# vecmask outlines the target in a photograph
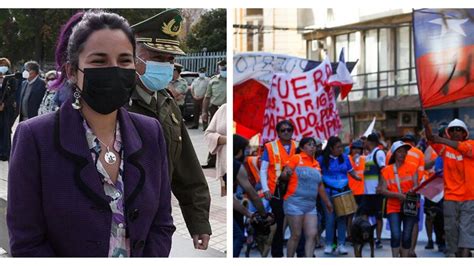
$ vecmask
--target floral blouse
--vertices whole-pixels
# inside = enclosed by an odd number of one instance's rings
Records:
[[[111,198],[110,205],[112,212],[111,231],[109,245],[109,257],[130,257],[130,242],[129,238],[126,238],[126,226],[124,214],[124,196],[123,173],[123,160],[121,160],[118,176],[115,185],[110,178],[98,157],[101,151],[100,143],[99,141],[90,128],[85,119],[82,124],[86,130],[86,135],[87,141],[92,157],[103,183],[105,194]],[[113,146],[113,150],[118,151],[123,159],[122,143],[119,124],[117,120],[116,127],[115,140]]]

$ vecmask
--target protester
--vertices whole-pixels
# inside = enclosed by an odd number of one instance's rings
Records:
[[[56,96],[57,92],[57,87],[53,86],[55,81],[57,77],[57,72],[53,70],[48,72],[45,75],[46,87],[46,91],[43,98],[39,108],[38,111],[38,115],[40,115],[52,112],[57,110],[59,107],[55,101]]]
[[[284,202],[283,209],[291,230],[291,236],[287,244],[287,257],[294,257],[295,252],[303,229],[305,239],[305,257],[313,257],[317,232],[317,220],[316,199],[319,193],[330,213],[333,211],[332,205],[326,194],[322,180],[321,173],[318,161],[314,157],[316,149],[316,142],[312,137],[307,137],[300,140],[297,152],[288,161],[282,172],[281,180],[288,180],[288,188],[284,198]]]
[[[432,240],[433,228],[436,238],[436,243],[438,247],[439,252],[446,252],[445,237],[444,229],[443,206],[443,198],[438,202],[434,202],[425,197],[424,207],[426,232],[428,238],[428,242],[424,249],[433,249],[434,247],[433,238]],[[433,177],[438,176],[443,177],[443,160],[441,156],[437,156],[434,161],[432,167],[427,167],[428,163],[424,166],[428,168],[433,169]],[[446,136],[445,131],[448,124],[440,125],[438,132],[438,136],[445,138]],[[436,154],[433,150],[432,154]]]
[[[226,104],[223,104],[216,113],[209,124],[209,125],[205,132],[204,137],[208,145],[211,154],[216,155],[216,176],[221,182],[221,196],[226,196],[226,191],[225,178],[227,166],[226,153],[227,142],[226,135],[227,121],[226,112]]]
[[[22,74],[25,79],[21,85],[20,100],[19,111],[20,117],[20,121],[24,121],[30,118],[32,118],[38,115],[38,110],[46,90],[46,84],[44,80],[39,76],[40,71],[40,67],[38,63],[34,61],[29,61],[25,63],[25,69]]]
[[[11,135],[12,127],[14,123],[16,116],[16,109],[15,96],[16,92],[17,84],[15,77],[11,75],[11,64],[8,58],[2,57],[4,58],[0,58],[0,161],[8,161],[10,156],[11,142]]]
[[[265,149],[262,158],[262,162],[260,171],[260,175],[262,184],[262,188],[266,199],[270,201],[272,212],[275,216],[277,227],[272,244],[272,257],[283,257],[283,244],[284,240],[283,231],[284,218],[285,218],[283,210],[283,197],[285,192],[286,184],[280,180],[280,176],[282,173],[283,165],[291,156],[295,154],[296,148],[296,142],[292,140],[294,128],[293,124],[287,120],[282,120],[276,124],[276,131],[279,137],[274,141],[265,144]]]
[[[233,190],[234,194],[233,199],[233,257],[239,257],[245,239],[244,230],[244,216],[251,220],[251,222],[255,222],[258,216],[264,224],[263,226],[269,226],[273,223],[273,219],[266,211],[257,193],[249,182],[248,174],[242,164],[246,157],[246,150],[248,150],[248,140],[239,135],[233,134],[233,153],[234,157],[233,162]],[[251,213],[248,209],[243,206],[235,196],[237,186],[242,187],[249,197],[249,198],[256,208],[258,213]]]
[[[474,170],[474,159],[473,155],[474,147],[474,141],[468,139],[469,132],[465,123],[459,119],[455,119],[449,123],[446,132],[447,138],[441,137],[432,133],[428,118],[423,115],[422,122],[426,130],[426,136],[433,148],[443,160],[444,196],[443,211],[444,209],[444,226],[446,238],[446,255],[451,257],[454,256],[466,257],[471,256],[470,249],[474,249],[474,228],[472,225],[472,218],[474,215],[474,175],[472,174]]]
[[[415,186],[421,183],[425,178],[425,161],[424,154],[421,150],[417,148],[416,141],[416,137],[412,134],[407,134],[401,138],[402,142],[409,144],[412,148],[408,152],[406,159],[409,162],[417,166],[416,179]],[[412,244],[409,252],[411,257],[416,257],[415,248],[417,243],[419,227],[418,223],[416,223],[413,229],[412,236]],[[388,159],[390,157],[387,155]]]
[[[378,189],[378,193],[384,194],[387,198],[387,217],[390,225],[392,257],[408,257],[410,251],[412,240],[412,234],[413,228],[418,221],[418,214],[413,215],[405,212],[405,208],[401,205],[407,201],[407,192],[409,192],[414,188],[417,181],[416,176],[417,166],[406,160],[407,154],[412,147],[408,144],[398,141],[391,146],[392,157],[389,162],[389,166],[382,169],[382,175],[384,179],[381,183]],[[403,223],[403,232],[400,228]],[[401,241],[401,250],[400,248]]]
[[[350,162],[348,157],[343,154],[343,149],[341,140],[337,137],[331,136],[328,141],[322,156],[317,159],[321,167],[324,185],[326,188],[326,193],[331,197],[346,191],[350,190],[348,186],[348,180],[347,175],[349,174],[358,181],[362,180],[357,175]],[[325,206],[323,206],[326,222],[325,221],[326,231],[326,246],[324,250],[324,254],[331,254],[333,251],[334,232],[336,231],[336,222],[337,224],[337,247],[336,252],[340,255],[345,255],[349,253],[345,247],[346,235],[346,222],[347,216],[341,216],[336,218],[336,214],[332,212]],[[332,197],[330,202],[334,204]]]
[[[63,104],[60,111],[44,115],[19,124],[15,134],[9,170],[7,223],[10,235],[10,250],[12,256],[61,257],[127,257],[156,256],[165,257],[169,255],[172,235],[175,229],[171,215],[171,194],[165,143],[161,126],[155,119],[129,113],[121,107],[127,102],[135,83],[135,40],[131,29],[126,20],[118,15],[101,11],[87,11],[73,29],[69,39],[59,39],[59,44],[68,43],[67,50],[56,50],[67,54],[57,56],[66,58],[67,79],[74,89],[73,98]],[[34,72],[36,67],[27,64],[28,72]]]
[[[207,87],[209,83],[209,79],[206,75],[206,67],[201,67],[199,70],[199,77],[193,80],[192,84],[191,85],[191,92],[193,97],[194,103],[194,118],[193,120],[194,124],[189,128],[192,129],[198,129],[199,127],[199,120],[201,116],[202,110],[203,101],[206,91]]]
[[[211,233],[211,227],[209,221],[210,197],[209,188],[192,143],[183,121],[181,113],[176,103],[165,88],[172,79],[173,69],[176,55],[186,54],[181,50],[178,35],[183,27],[182,23],[175,24],[171,32],[163,29],[163,24],[170,24],[172,20],[183,21],[180,11],[176,9],[169,9],[132,26],[136,39],[136,86],[132,93],[130,101],[126,108],[131,112],[137,113],[157,119],[161,123],[167,147],[168,171],[171,178],[173,193],[178,201],[189,232],[192,237],[194,247],[198,249],[207,249]]]
[[[350,146],[350,152],[349,159],[353,168],[357,175],[361,180],[356,180],[350,175],[348,175],[349,186],[354,196],[357,205],[361,204],[363,193],[364,195],[364,182],[365,160],[365,156],[363,155],[364,145],[361,139],[356,141],[352,142]],[[348,239],[351,240],[351,231],[353,216],[355,215],[351,214],[352,215],[348,215],[347,222],[347,229]]]
[[[365,142],[365,147],[368,152],[365,160],[364,183],[364,194],[358,211],[367,220],[369,216],[375,216],[377,225],[376,226],[376,248],[382,248],[383,246],[381,241],[381,237],[383,224],[383,196],[376,193],[376,188],[381,180],[381,171],[385,166],[385,153],[380,147],[379,136],[375,133],[370,133]]]

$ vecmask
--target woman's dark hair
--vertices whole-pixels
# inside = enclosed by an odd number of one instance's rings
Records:
[[[292,123],[288,120],[283,120],[279,122],[278,122],[276,126],[276,131],[279,132],[282,126],[285,125],[289,126],[293,131],[294,127]]]
[[[78,12],[69,19],[61,28],[60,34],[57,41],[56,45],[55,56],[56,70],[59,75],[53,84],[52,83],[52,88],[56,89],[61,87],[62,84],[66,81],[67,77],[66,71],[67,55],[67,50],[69,39],[71,35],[73,29],[82,19],[85,12]]]
[[[335,145],[342,142],[340,138],[335,136],[331,136],[328,140],[327,144],[324,150],[323,151],[323,160],[322,167],[326,169],[330,168],[329,167],[329,163],[330,159],[331,149],[333,149]],[[338,160],[341,165],[344,161],[342,154],[338,157]]]
[[[56,60],[60,63],[69,63],[75,71],[78,67],[79,61],[79,55],[82,51],[87,40],[93,32],[104,29],[109,29],[113,30],[118,29],[123,31],[132,45],[133,49],[133,54],[135,57],[135,49],[136,47],[134,35],[127,20],[121,16],[114,13],[110,13],[99,10],[90,10],[83,14],[81,20],[78,19],[82,16],[77,14],[73,16],[75,19],[69,21],[63,30],[65,35],[59,40],[56,52]],[[64,44],[67,43],[67,49],[64,51]],[[70,35],[68,36],[68,30],[72,27]],[[64,57],[63,53],[67,54]]]
[[[302,150],[304,146],[305,145],[310,142],[313,142],[316,146],[316,142],[314,138],[312,137],[305,137],[301,139],[299,143],[298,147],[296,151],[297,154],[301,153]]]
[[[244,152],[245,148],[249,145],[249,141],[245,138],[237,134],[234,134],[233,137],[233,156],[236,156],[239,152],[240,151]]]

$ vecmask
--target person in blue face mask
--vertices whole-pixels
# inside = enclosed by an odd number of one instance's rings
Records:
[[[211,233],[211,229],[209,221],[210,195],[208,185],[183,121],[181,112],[174,98],[166,89],[173,77],[175,56],[184,54],[179,45],[178,36],[182,29],[184,20],[177,9],[169,9],[132,26],[136,39],[136,86],[133,92],[129,103],[126,107],[130,111],[158,119],[163,128],[168,154],[168,166],[172,184],[172,190],[179,202],[189,232],[193,239],[195,249],[207,249]]]

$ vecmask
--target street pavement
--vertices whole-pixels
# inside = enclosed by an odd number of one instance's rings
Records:
[[[427,250],[424,248],[428,240],[419,240],[415,249],[415,253],[417,254],[417,257],[431,258],[440,257],[440,258],[445,257],[444,253],[438,252],[436,244],[435,243],[435,248],[431,250]],[[346,248],[348,251],[348,255],[336,255],[335,251],[332,255],[324,254],[324,247],[322,248],[315,249],[314,255],[318,258],[354,258],[354,251],[353,247],[350,243],[346,243]],[[374,258],[388,257],[392,257],[391,249],[390,244],[390,239],[384,238],[382,240],[383,247],[380,249],[374,249]],[[370,247],[366,243],[363,248],[362,257],[370,257]],[[261,256],[257,249],[253,248],[250,253],[248,257],[261,257]],[[244,247],[241,252],[240,256],[244,257],[247,246],[244,245]],[[283,253],[286,254],[286,245]],[[423,232],[420,232],[420,236]],[[271,257],[271,254],[268,255]]]
[[[227,250],[226,206],[226,201],[227,197],[221,197],[220,183],[215,176],[215,169],[203,169],[208,183],[211,196],[210,219],[211,226],[213,233],[211,237],[208,250],[194,250],[193,243],[185,224],[178,202],[174,196],[172,198],[172,213],[176,230],[173,236],[172,247],[170,257],[225,257]],[[5,220],[8,178],[8,163],[0,160],[0,257],[8,257],[9,248],[8,239],[8,233]],[[206,164],[208,150],[204,138],[204,132],[200,129],[190,129],[188,132],[190,136],[201,164]],[[15,123],[13,130],[15,130],[17,123]]]

